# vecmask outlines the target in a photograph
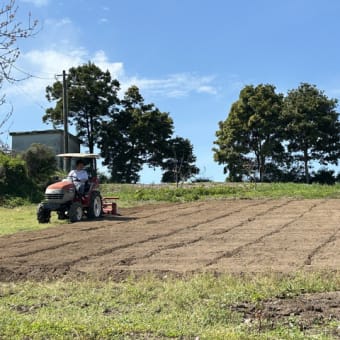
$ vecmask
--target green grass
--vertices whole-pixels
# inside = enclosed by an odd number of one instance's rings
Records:
[[[0,235],[9,234],[22,231],[28,231],[44,229],[61,223],[65,223],[65,221],[58,220],[56,214],[52,214],[51,223],[47,224],[39,224],[37,220],[36,211],[37,205],[29,204],[10,208],[0,207]]]
[[[75,282],[60,281],[48,283],[0,283],[0,339],[151,339],[155,338],[200,339],[330,339],[337,325],[330,322],[321,329],[315,323],[315,328],[305,332],[292,322],[284,321],[273,325],[268,319],[246,325],[241,314],[233,311],[231,307],[244,302],[252,302],[260,306],[262,300],[278,296],[294,296],[306,292],[323,292],[336,290],[340,283],[340,274],[313,273],[308,274],[297,274],[292,277],[279,277],[274,275],[238,276],[225,275],[218,277],[206,274],[192,276],[185,279],[177,279],[170,277],[158,278],[150,276],[139,279],[130,278],[123,282],[99,282],[95,281]]]
[[[315,184],[311,185],[302,184],[286,183],[207,183],[205,184],[186,184],[178,188],[174,185],[133,185],[111,184],[103,184],[101,188],[103,196],[120,196],[119,202],[125,206],[132,205],[143,202],[187,202],[205,199],[217,199],[221,198],[238,199],[253,199],[270,198],[274,199],[281,198],[295,198],[299,199],[308,198],[312,199],[319,198],[340,198],[340,183],[332,186]]]

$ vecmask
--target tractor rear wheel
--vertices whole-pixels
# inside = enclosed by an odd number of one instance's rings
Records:
[[[37,219],[39,223],[50,223],[51,211],[45,207],[43,203],[41,203],[38,205],[37,212]]]
[[[71,223],[76,222],[81,221],[81,220],[83,216],[83,210],[82,206],[80,202],[73,202],[70,207],[68,213],[69,219]]]
[[[88,218],[99,218],[102,214],[102,199],[99,192],[98,192],[95,191],[91,193],[90,203],[88,208],[88,212],[87,214]]]

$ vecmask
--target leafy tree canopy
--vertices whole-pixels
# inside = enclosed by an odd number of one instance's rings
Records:
[[[99,146],[101,150],[101,154],[104,159],[103,164],[109,167],[112,181],[117,182],[134,183],[138,181],[139,177],[139,172],[145,163],[151,166],[157,166],[161,164],[167,143],[173,131],[173,122],[168,113],[162,112],[153,104],[145,104],[144,99],[140,93],[137,86],[131,86],[126,92],[121,102],[119,109],[115,108],[110,112],[110,119],[103,124]]]
[[[229,180],[240,181],[244,175],[248,175],[253,170],[258,173],[261,181],[263,180],[267,163],[273,160],[282,161],[283,148],[280,142],[281,131],[280,128],[280,120],[283,98],[283,94],[276,94],[274,85],[265,85],[261,84],[255,87],[251,85],[246,86],[240,93],[239,99],[233,103],[227,119],[223,122],[219,122],[219,129],[216,133],[217,139],[214,143],[218,146],[213,149],[214,153],[214,159],[220,164],[226,164],[224,171],[229,173]]]
[[[120,103],[117,95],[120,85],[118,81],[112,79],[109,71],[104,72],[90,61],[89,63],[78,67],[74,67],[69,70],[67,76],[68,110],[68,120],[70,124],[74,124],[76,128],[78,137],[89,147],[89,151],[92,153],[97,143],[103,122],[107,120],[110,111],[116,105]],[[56,101],[55,107],[47,109],[46,113],[43,117],[43,122],[51,122],[55,127],[61,125],[63,120],[63,89],[61,81],[57,81],[53,85],[46,88],[46,96],[49,101]]]
[[[181,181],[185,181],[194,175],[199,174],[199,169],[195,165],[196,158],[193,152],[193,146],[188,139],[185,139],[181,137],[177,137],[169,140],[164,160],[162,165],[162,169],[165,170],[162,177],[162,182],[168,182],[177,183],[177,184]]]
[[[314,85],[303,83],[296,89],[289,91],[284,101],[283,116],[283,124],[285,128],[285,138],[288,142],[288,150],[297,162],[301,162],[304,166],[306,183],[309,183],[309,163],[312,161],[319,161],[323,166],[329,163],[336,164],[339,156],[340,144],[340,124],[338,120],[338,114],[336,111],[337,99],[330,99]]]

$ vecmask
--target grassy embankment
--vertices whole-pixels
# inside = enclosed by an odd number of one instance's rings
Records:
[[[205,199],[219,199],[223,198],[232,199],[260,199],[267,198],[271,199],[286,198],[308,199],[325,198],[340,198],[340,183],[332,186],[314,184],[312,185],[288,183],[263,183],[259,184],[249,183],[207,183],[203,184],[186,184],[177,188],[173,185],[112,185],[110,184],[102,185],[102,192],[104,196],[116,195],[120,197],[120,202],[125,206],[157,202],[187,202]]]
[[[244,322],[241,315],[231,308],[246,301],[255,303],[260,313],[262,301],[277,296],[289,298],[308,292],[324,292],[340,290],[340,272],[335,273],[298,273],[288,276],[276,276],[272,274],[253,276],[237,276],[225,275],[218,277],[210,275],[197,275],[182,279],[169,277],[157,278],[151,276],[140,279],[130,278],[123,282],[97,282],[93,281],[75,282],[62,281],[44,282],[0,283],[0,339],[163,339],[168,338],[199,339],[335,339],[340,327],[339,320],[316,320],[312,329],[304,329],[295,315],[289,316],[281,323],[260,316],[251,322]],[[164,201],[190,201],[202,199],[229,198],[279,198],[284,197],[307,198],[339,198],[340,186],[311,186],[287,184],[263,185],[212,185],[203,186],[186,186],[177,190],[173,187],[141,186],[103,186],[103,195],[119,195],[121,206]],[[11,233],[22,230],[33,230],[41,227],[35,220],[35,206],[30,205],[14,208],[0,208],[0,229],[2,233]],[[59,222],[53,219],[51,225]]]

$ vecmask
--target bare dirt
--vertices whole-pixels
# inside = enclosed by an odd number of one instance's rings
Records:
[[[231,273],[293,273],[299,271],[320,271],[338,272],[340,268],[340,201],[335,199],[315,200],[284,199],[286,200],[225,200],[177,204],[154,205],[128,209],[120,209],[121,217],[106,216],[102,219],[94,221],[84,220],[78,223],[61,225],[36,232],[23,232],[12,235],[0,237],[0,281],[41,280],[63,278],[72,280],[87,277],[95,277],[101,279],[121,279],[132,273],[136,275],[151,273],[162,275],[169,273],[180,276],[198,272]],[[233,307],[244,315],[245,320],[258,320],[259,311],[273,319],[292,314],[302,318],[304,325],[316,317],[340,319],[340,286],[338,292],[300,297],[306,300],[278,299],[262,305],[261,309],[247,303]]]
[[[31,279],[53,279],[67,276],[71,277],[94,276],[101,278],[120,276],[131,273],[161,273],[172,272],[179,275],[194,272],[204,272],[208,271],[220,273],[269,272],[291,273],[302,270],[323,270],[336,271],[340,269],[340,200],[295,200],[226,200],[177,204],[154,205],[120,210],[121,216],[115,217],[107,215],[102,219],[94,221],[84,220],[78,223],[61,225],[40,231],[19,233],[12,235],[0,237],[0,281]]]

